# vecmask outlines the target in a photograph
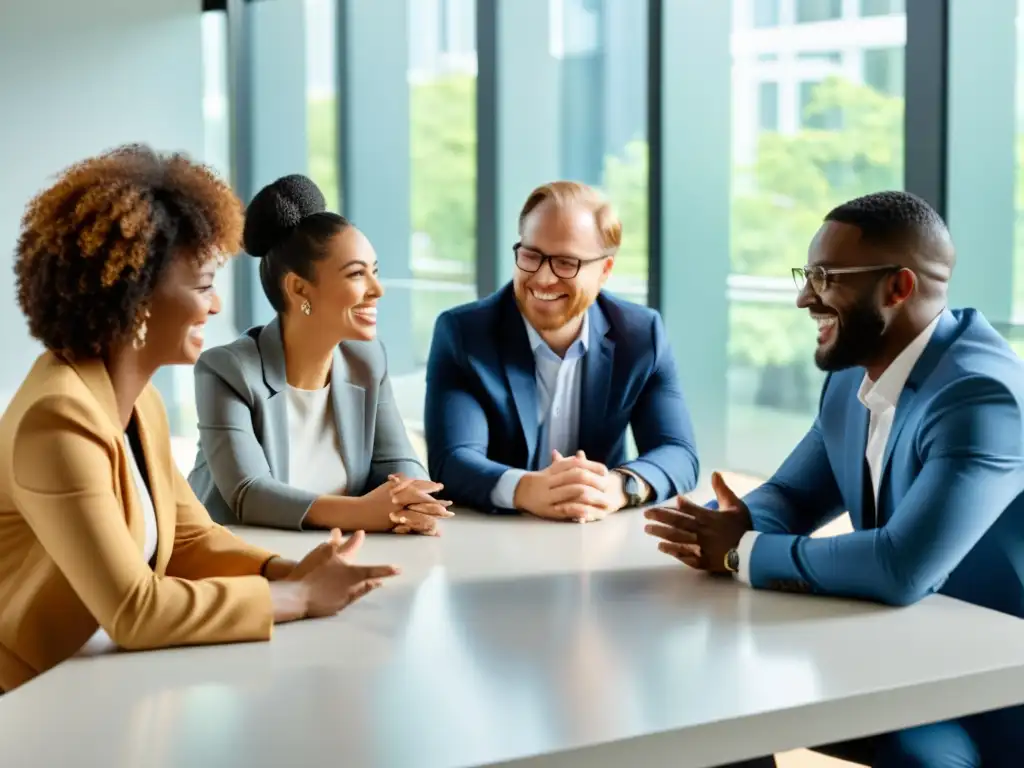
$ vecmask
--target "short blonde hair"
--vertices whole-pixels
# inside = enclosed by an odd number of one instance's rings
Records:
[[[560,209],[572,205],[580,205],[592,213],[602,246],[609,255],[614,255],[621,245],[622,233],[622,224],[610,203],[600,191],[580,182],[560,180],[541,185],[531,192],[522,208],[518,222],[519,235],[523,232],[524,223],[528,215],[544,203],[549,201]]]

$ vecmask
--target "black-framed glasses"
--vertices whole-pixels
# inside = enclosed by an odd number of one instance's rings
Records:
[[[513,247],[516,266],[525,272],[536,273],[542,268],[544,263],[548,262],[554,275],[562,279],[571,279],[575,277],[583,266],[601,261],[609,257],[607,255],[586,259],[574,257],[546,254],[538,250],[526,246],[518,241]]]
[[[861,274],[877,272],[891,272],[903,269],[900,265],[890,264],[888,265],[828,268],[820,265],[797,267],[791,270],[793,278],[798,290],[803,290],[805,285],[809,283],[812,289],[816,294],[820,294],[829,287],[834,276],[853,274]]]

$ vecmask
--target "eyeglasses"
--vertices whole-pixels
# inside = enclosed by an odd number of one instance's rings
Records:
[[[860,274],[876,272],[889,272],[902,270],[902,266],[890,264],[891,265],[828,268],[818,265],[792,268],[792,275],[798,290],[803,290],[806,284],[810,283],[812,290],[818,295],[828,288],[834,276],[850,274]]]
[[[513,246],[516,266],[525,272],[536,273],[542,268],[544,263],[548,262],[554,275],[562,279],[571,279],[575,277],[583,266],[607,259],[608,255],[587,259],[566,256],[548,255],[537,250],[525,246],[520,242]]]

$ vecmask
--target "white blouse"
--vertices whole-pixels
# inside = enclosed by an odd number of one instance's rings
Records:
[[[288,386],[289,469],[288,484],[317,495],[344,495],[347,490],[347,471],[342,458],[340,437],[335,423],[329,385],[319,390],[304,390]]]
[[[155,511],[151,496],[127,435],[125,435],[123,440],[136,490],[142,503],[145,535],[144,540],[143,558],[148,564],[156,553],[158,537]],[[107,653],[117,649],[116,645],[101,626],[95,632],[76,654],[80,656],[89,656]]]

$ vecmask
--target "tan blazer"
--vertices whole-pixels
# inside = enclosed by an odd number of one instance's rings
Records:
[[[249,545],[212,521],[173,462],[166,412],[156,388],[149,385],[136,404],[135,413],[157,521],[158,543],[153,568],[143,559],[144,527],[142,504],[136,492],[124,446],[112,386],[104,365],[98,361],[70,364],[47,352],[39,357],[0,420],[0,691],[10,690],[75,654],[100,625],[120,648],[130,650],[269,639],[274,619],[268,582],[258,574],[272,554]]]

